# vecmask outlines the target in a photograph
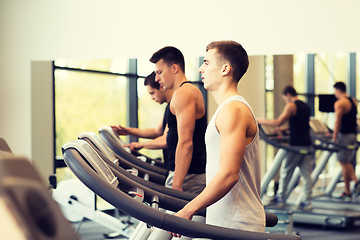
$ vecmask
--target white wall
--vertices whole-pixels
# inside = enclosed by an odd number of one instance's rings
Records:
[[[252,1],[243,0],[221,1],[178,1],[179,5],[174,2],[164,1],[129,1],[107,0],[103,1],[87,0],[31,0],[0,0],[0,136],[6,139],[14,152],[32,157],[31,76],[31,61],[48,60],[59,58],[108,58],[121,56],[130,57],[147,56],[164,45],[176,45],[188,56],[203,55],[206,44],[212,40],[231,39],[241,42],[250,55],[291,53],[298,52],[349,51],[360,51],[360,38],[358,30],[360,1],[354,0],[337,1],[333,0],[306,0],[300,1],[274,0]]]

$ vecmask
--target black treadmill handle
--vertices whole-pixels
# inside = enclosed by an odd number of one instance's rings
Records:
[[[340,151],[336,148],[327,147],[322,145],[316,144],[314,144],[313,147],[318,150],[322,150],[332,152],[337,152]]]
[[[355,145],[344,145],[337,143],[333,142],[332,139],[329,138],[329,140],[326,139],[316,135],[317,134],[313,134],[314,138],[326,144],[332,145],[336,148],[338,148],[348,150],[353,150],[358,148],[360,144],[359,140],[358,142],[357,140]],[[339,151],[339,149],[336,150]]]
[[[296,148],[290,145],[288,145],[282,144],[276,141],[272,140],[265,136],[261,134],[260,133],[260,138],[264,140],[267,143],[277,148],[284,149],[290,152],[297,153],[302,155],[306,155],[311,153],[311,152],[307,147],[301,148]]]

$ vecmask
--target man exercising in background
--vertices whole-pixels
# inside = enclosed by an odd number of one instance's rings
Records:
[[[185,62],[182,53],[176,47],[164,47],[153,54],[149,61],[155,64],[156,81],[166,90],[174,90],[172,99],[170,103],[170,109],[168,117],[168,122],[167,143],[169,167],[170,172],[166,180],[166,186],[171,187],[174,189],[197,193],[201,192],[206,185],[205,174],[206,154],[204,137],[207,123],[205,106],[203,97],[199,89],[188,81],[185,75]]]
[[[303,148],[308,148],[311,153],[312,151],[312,144],[310,136],[310,128],[309,124],[310,116],[310,107],[302,101],[298,99],[297,92],[292,86],[288,86],[283,91],[283,99],[285,100],[286,104],[283,111],[277,119],[272,120],[262,119],[258,119],[259,124],[274,126],[278,127],[288,121],[289,122],[290,138],[290,145],[294,147]],[[312,186],[311,174],[313,167],[313,158],[312,153],[298,159],[296,153],[289,152],[286,156],[282,163],[280,171],[279,188],[278,194],[274,200],[278,207],[284,207],[286,201],[287,185],[296,167],[298,166],[305,182],[304,187],[305,197],[305,201],[301,202],[298,208],[305,210],[311,210],[312,206],[310,201]]]
[[[119,135],[131,135],[140,138],[144,138],[153,139],[152,141],[142,142],[133,142],[124,146],[130,148],[130,150],[139,150],[143,148],[152,149],[163,149],[163,158],[166,167],[168,162],[166,141],[167,127],[167,117],[169,110],[169,103],[171,99],[173,94],[173,90],[165,90],[160,87],[159,83],[155,81],[155,72],[153,72],[145,78],[144,83],[152,99],[160,104],[167,103],[165,110],[163,119],[160,123],[156,128],[151,128],[143,129],[120,126],[111,126],[114,131]]]
[[[334,142],[337,142],[343,145],[355,145],[357,140],[357,125],[356,121],[357,109],[357,104],[355,99],[349,96],[346,92],[346,85],[342,82],[338,82],[334,84],[335,95],[338,100],[334,103],[335,117],[335,124],[332,138]],[[350,200],[352,195],[350,191],[350,182],[352,179],[355,183],[354,191],[353,192],[355,197],[359,196],[360,190],[360,184],[355,173],[353,162],[356,161],[356,155],[351,158],[352,151],[350,150],[339,149],[337,156],[342,168],[342,172],[343,180],[345,184],[345,188],[343,193],[341,194],[340,198],[346,200]]]

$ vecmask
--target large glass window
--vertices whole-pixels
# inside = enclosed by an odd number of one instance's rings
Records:
[[[68,70],[57,69],[55,72],[55,106],[56,128],[56,156],[61,155],[61,146],[67,142],[77,138],[77,135],[82,132],[89,131],[97,132],[100,126],[126,122],[126,90],[127,82],[125,77],[104,74],[83,72]]]
[[[299,94],[304,94],[306,93],[305,74],[305,68],[306,54],[300,54],[294,54],[293,57],[293,85],[296,90]]]
[[[98,132],[99,127],[126,121],[126,88],[127,82],[125,77],[113,75],[78,71],[74,70],[55,68],[54,72],[55,82],[55,137],[55,153],[57,158],[61,158],[62,155],[61,148],[65,143],[75,139],[82,132],[89,131]],[[61,60],[55,62],[55,66],[68,67],[80,67],[84,69],[88,69],[107,70],[111,68],[111,61],[105,60],[97,61],[89,61],[71,60],[69,61]],[[70,171],[66,168],[58,168],[56,171],[58,181],[73,177]]]
[[[345,83],[347,82],[347,63],[348,53],[320,53],[315,55],[315,94],[332,94],[334,91],[333,86],[335,82],[341,81]],[[330,127],[333,127],[334,120],[332,114],[325,113],[319,112],[319,105],[318,98],[315,98],[315,117],[322,120],[327,122]]]
[[[318,94],[324,94],[333,93],[333,84],[338,81],[341,81],[346,83],[347,79],[347,60],[348,54],[344,53],[329,54],[327,53],[320,53],[315,55],[315,92]]]

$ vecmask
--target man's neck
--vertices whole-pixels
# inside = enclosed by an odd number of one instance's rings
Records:
[[[165,94],[165,98],[167,103],[169,103],[171,99],[173,94],[173,90],[167,90]]]
[[[297,96],[293,96],[295,97],[291,97],[290,102],[294,102],[298,100],[299,100]]]
[[[175,91],[180,87],[182,83],[188,81],[185,75],[186,74],[180,74],[175,78],[174,83],[172,90]]]
[[[348,98],[350,96],[346,93],[345,93],[341,95],[340,98]]]
[[[230,82],[230,84],[223,84],[219,86],[219,88],[213,91],[212,92],[214,98],[218,105],[219,105],[230,97],[234,96],[239,94],[237,90],[237,83],[233,82]]]

